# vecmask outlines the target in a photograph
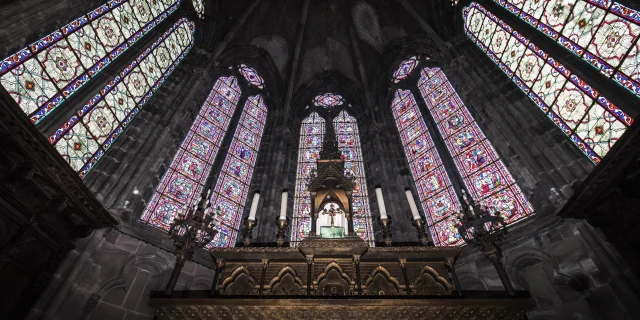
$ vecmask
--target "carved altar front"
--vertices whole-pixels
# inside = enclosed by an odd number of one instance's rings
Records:
[[[155,310],[159,320],[182,319],[417,319],[522,319],[526,310],[532,307],[527,294],[511,298],[502,293],[472,292],[459,291],[454,285],[456,281],[451,267],[460,250],[456,247],[381,247],[371,248],[360,238],[329,239],[311,238],[303,241],[297,248],[266,248],[254,247],[213,249],[211,253],[218,266],[218,272],[211,291],[176,291],[170,298],[159,292],[153,293],[149,303]]]

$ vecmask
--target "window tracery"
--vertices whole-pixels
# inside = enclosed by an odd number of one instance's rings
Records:
[[[627,89],[640,96],[640,43],[638,39],[640,34],[640,13],[619,3],[608,0],[493,0],[514,14],[591,64],[604,74],[612,78]]]
[[[177,22],[123,70],[113,77],[112,81],[92,98],[73,116],[60,127],[48,140],[76,172],[83,178],[104,154],[146,103],[161,86],[192,47],[193,41],[194,24],[183,18]]]
[[[315,106],[323,107],[326,108],[330,108],[342,105],[344,102],[343,96],[331,93],[324,93],[314,98],[313,102]]]
[[[192,4],[194,8],[195,11],[200,19],[202,19],[204,18],[205,8],[203,1],[204,0],[192,0]]]
[[[235,111],[241,92],[235,77],[231,76],[218,79],[200,111],[167,171],[155,191],[140,220],[145,223],[164,230],[168,230],[170,224],[178,214],[195,205],[198,197],[201,193],[214,161],[220,148],[220,144],[228,129],[231,118]]]
[[[410,76],[417,66],[418,66],[420,57],[413,56],[408,59],[401,62],[399,68],[395,71],[392,79],[394,83],[398,83],[403,80]]]
[[[107,3],[73,21],[0,62],[0,82],[30,119],[32,123],[36,124],[49,114],[131,46],[178,8],[179,0],[152,1],[148,0],[112,0]]]
[[[238,68],[240,73],[249,84],[254,86],[260,89],[264,89],[264,81],[263,79],[255,69],[248,66],[244,64],[241,64]]]
[[[589,85],[512,28],[476,3],[472,3],[469,7],[464,8],[465,32],[537,105],[583,152],[593,163],[598,164],[616,142],[633,122],[633,119],[596,91]]]

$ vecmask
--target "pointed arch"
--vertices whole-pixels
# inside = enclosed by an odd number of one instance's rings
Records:
[[[210,199],[211,206],[217,218],[218,223],[216,228],[219,232],[210,245],[216,247],[230,247],[235,245],[236,239],[249,190],[267,117],[267,108],[261,94],[247,98],[246,102],[223,166]]]
[[[441,246],[448,245],[459,245],[463,243],[456,229],[456,220],[454,213],[460,210],[461,206],[450,179],[428,130],[422,114],[418,108],[414,95],[410,90],[398,89],[391,106],[394,117],[418,192],[419,198],[425,214],[434,243]]]
[[[237,82],[237,78],[231,76],[219,78],[200,111],[167,171],[155,191],[140,220],[145,223],[164,230],[168,230],[170,224],[178,213],[185,211],[184,207],[191,207],[195,204],[196,198],[201,192],[214,160],[220,148],[220,144],[228,129],[231,118],[235,111],[241,92]]]
[[[512,80],[583,152],[593,162],[597,165],[632,123],[633,119],[592,88],[592,87],[516,31],[480,5],[474,2],[463,10],[464,28],[466,33]],[[537,15],[548,1],[533,1],[518,1],[528,6],[525,11]]]
[[[291,238],[291,246],[295,246],[309,234],[311,226],[310,216],[311,212],[310,194],[307,190],[307,185],[310,180],[310,176],[317,168],[316,162],[319,157],[324,137],[325,125],[325,121],[318,113],[313,112],[302,121],[300,132],[296,178],[292,225]]]

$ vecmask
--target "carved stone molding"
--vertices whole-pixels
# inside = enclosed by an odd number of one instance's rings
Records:
[[[370,295],[398,295],[401,291],[401,285],[396,278],[391,275],[387,269],[381,266],[377,266],[371,273],[367,279],[364,284],[365,290],[365,294]]]
[[[451,284],[444,277],[440,276],[436,270],[429,266],[425,264],[420,271],[418,277],[414,281],[415,290],[417,295],[451,295],[453,288]]]
[[[296,272],[291,266],[286,266],[281,269],[276,277],[272,279],[269,285],[271,289],[271,295],[300,295],[304,293],[305,286],[302,280],[298,277]]]
[[[231,275],[224,279],[221,286],[223,289],[222,291],[224,295],[252,295],[256,294],[256,283],[254,279],[250,274],[249,270],[244,266],[240,266],[235,269],[231,274]]]
[[[316,290],[316,294],[322,296],[343,296],[350,295],[353,288],[354,282],[349,275],[345,273],[342,267],[337,262],[333,261],[325,266],[324,270],[316,279],[314,283]]]

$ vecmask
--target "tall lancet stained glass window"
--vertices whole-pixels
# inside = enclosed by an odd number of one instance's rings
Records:
[[[394,117],[418,192],[419,198],[424,212],[435,244],[441,246],[463,244],[456,229],[457,219],[454,214],[461,208],[457,195],[453,189],[451,181],[446,171],[414,97],[410,90],[397,89],[392,105],[392,109]]]
[[[611,76],[618,82],[640,97],[640,19],[640,12],[624,6],[619,3],[608,0],[493,0],[501,5],[516,15],[594,66],[607,76]]]
[[[178,8],[179,0],[154,1],[150,0],[112,0],[73,21],[0,62],[0,82],[27,115],[33,123],[37,123],[50,113],[109,64]]]
[[[220,148],[220,144],[228,129],[230,120],[236,108],[241,91],[234,76],[218,79],[187,134],[171,164],[160,183],[141,217],[141,221],[161,229],[168,230],[170,224],[178,213],[185,212],[185,207],[191,208],[199,198],[216,156]]]
[[[298,158],[293,215],[291,238],[291,245],[295,246],[309,234],[311,226],[310,216],[311,212],[310,195],[307,189],[311,173],[317,169],[317,162],[322,146],[325,128],[325,120],[315,112],[302,121],[298,152]]]
[[[339,148],[342,153],[342,157],[345,162],[345,175],[355,177],[352,205],[353,209],[353,219],[354,229],[358,236],[368,242],[370,246],[374,246],[374,237],[372,227],[371,214],[368,201],[368,192],[366,184],[366,178],[362,156],[362,152],[357,123],[355,118],[351,116],[345,111],[341,111],[339,115],[333,120],[333,125],[338,143]]]
[[[601,160],[632,123],[634,120],[596,91],[589,85],[516,31],[475,2],[463,10],[465,22],[465,32],[539,107],[594,163],[598,164]]]
[[[218,223],[217,227],[219,232],[216,236],[211,245],[218,247],[227,247],[234,246],[240,224],[254,169],[267,115],[267,109],[262,96],[258,95],[247,98],[246,102],[227,155],[211,198],[211,206],[216,214]]]
[[[490,143],[484,135],[440,68],[425,68],[422,72],[418,85],[427,106],[434,119],[460,174],[467,188],[476,201],[484,202],[493,211],[501,212],[506,222],[510,224],[533,214],[533,209],[509,172]]]
[[[69,119],[52,135],[48,139],[60,154],[81,177],[85,176],[105,153],[149,100],[153,96],[190,50],[193,44],[193,35],[196,25],[184,18],[179,20],[119,73],[112,76],[111,81],[98,92],[74,115]]]

